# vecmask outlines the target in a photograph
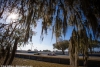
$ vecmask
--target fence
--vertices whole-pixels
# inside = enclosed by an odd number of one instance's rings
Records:
[[[28,59],[40,61],[49,62],[54,63],[65,64],[69,65],[70,63],[70,62],[69,58],[60,58],[55,56],[55,57],[50,56],[46,56],[36,55],[32,55],[20,54],[16,54],[15,57],[20,58]],[[94,60],[88,60],[88,67],[100,67],[100,61]],[[79,62],[79,66],[83,66],[83,60],[80,59]]]

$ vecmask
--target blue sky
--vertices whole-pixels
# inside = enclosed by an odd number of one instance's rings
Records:
[[[54,35],[52,40],[52,31],[51,30],[48,30],[48,34],[47,35],[44,35],[44,38],[43,41],[40,40],[40,35],[41,35],[41,28],[42,26],[41,26],[41,21],[40,21],[37,23],[37,27],[33,30],[36,31],[38,33],[36,35],[32,37],[32,43],[33,43],[33,46],[31,45],[31,43],[27,45],[26,45],[23,47],[22,45],[21,47],[18,47],[18,50],[22,49],[21,50],[28,50],[28,49],[31,49],[34,50],[34,49],[37,49],[37,50],[45,50],[47,49],[53,51],[54,49],[53,49],[53,45],[51,45],[56,42],[55,36]],[[69,27],[67,31],[65,39],[69,40],[71,35],[72,27]],[[32,47],[32,48],[31,48]]]
[[[18,50],[26,50],[30,49],[34,50],[35,49],[42,50],[46,50],[47,49],[53,51],[54,49],[53,50],[53,45],[52,44],[56,42],[55,36],[54,35],[52,40],[52,30],[48,30],[48,34],[43,36],[45,37],[44,38],[42,42],[40,39],[41,31],[42,27],[42,23],[41,25],[42,20],[38,20],[40,21],[37,21],[37,27],[35,29],[32,30],[38,33],[36,35],[32,37],[32,39],[33,47],[30,42],[29,44],[24,46],[23,48],[23,46],[19,47],[18,46]],[[2,19],[0,19],[0,23],[2,23],[7,22],[5,23],[10,23],[11,18],[12,19],[16,19],[12,17],[16,16],[16,14],[14,15],[10,15],[6,21]],[[67,31],[65,39],[69,40],[71,35],[72,27],[69,27]],[[32,27],[34,28],[34,26]],[[16,18],[17,20],[17,17]]]
[[[42,25],[41,27],[41,22],[40,20],[37,24],[37,27],[33,30],[37,32],[37,34],[36,35],[32,37],[32,41],[33,45],[32,46],[30,42],[29,44],[24,46],[23,48],[23,46],[19,47],[18,46],[18,50],[26,50],[30,49],[35,50],[33,49],[42,50],[46,50],[47,49],[52,51],[57,49],[53,49],[53,45],[52,44],[56,42],[55,36],[54,35],[52,40],[52,31],[48,31],[48,35],[44,35],[44,37],[43,41],[40,40],[41,30]],[[65,38],[67,40],[69,40],[72,32],[72,27],[68,27],[68,28]],[[96,51],[100,51],[100,49],[98,48],[93,49]],[[32,48],[31,49],[31,47],[32,47]]]
[[[18,50],[26,50],[30,49],[35,50],[33,49],[42,50],[46,50],[47,49],[53,51],[54,49],[53,50],[53,45],[52,44],[56,42],[55,36],[54,35],[52,40],[52,31],[50,30],[48,31],[48,35],[44,35],[44,40],[42,41],[40,40],[41,30],[42,25],[41,24],[41,20],[39,20],[37,24],[37,27],[34,29],[33,30],[38,33],[36,35],[32,37],[32,41],[33,45],[32,46],[30,42],[29,44],[24,46],[23,48],[23,46],[19,47],[18,46]],[[72,27],[68,27],[68,28],[65,39],[68,40],[69,40],[71,35],[72,29]],[[0,22],[1,23],[3,23],[5,21],[1,19]],[[100,49],[99,48],[95,48],[96,52],[98,49],[100,52]],[[9,22],[9,20],[6,21]]]

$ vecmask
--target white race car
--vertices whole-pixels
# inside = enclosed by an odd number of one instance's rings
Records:
[[[48,55],[53,56],[57,55],[54,53],[48,53]]]

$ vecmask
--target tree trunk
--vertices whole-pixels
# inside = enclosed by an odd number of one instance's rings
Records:
[[[62,52],[64,56],[65,54],[64,50],[63,49]]]
[[[78,46],[76,44],[75,49],[75,67],[78,67]]]
[[[11,57],[9,61],[8,65],[11,65],[14,58],[17,47],[18,42],[19,38],[16,38],[15,41],[12,52]]]
[[[10,47],[8,45],[7,50],[8,50],[7,53],[5,60],[3,64],[3,65],[7,65],[6,64],[10,55]]]
[[[71,67],[75,67],[75,59],[74,50],[75,52],[74,47],[75,47],[72,43],[70,39],[69,44],[69,51],[70,63]]]
[[[75,45],[75,67],[78,67],[78,58],[79,46],[78,48],[79,44],[79,33],[78,36],[77,43]]]
[[[83,61],[84,59],[84,49],[82,55],[83,53]]]
[[[84,57],[84,66],[87,67],[88,65],[88,47],[89,46],[85,45]]]

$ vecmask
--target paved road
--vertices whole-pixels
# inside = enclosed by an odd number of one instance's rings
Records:
[[[69,58],[69,56],[67,55],[57,55],[53,56],[49,56],[51,57],[55,57],[58,58],[56,57],[61,58]],[[98,57],[90,56],[89,59],[100,61],[100,57]],[[17,53],[15,54],[19,54],[30,55],[34,55],[34,53]],[[45,56],[50,57],[46,54],[43,54],[39,55],[36,56]],[[84,57],[80,56],[78,57],[81,59]]]
[[[30,55],[34,55],[36,53],[15,53],[17,54],[21,54]],[[56,55],[54,56],[63,57],[68,57],[68,55]],[[48,54],[41,54],[41,56],[48,56]]]

